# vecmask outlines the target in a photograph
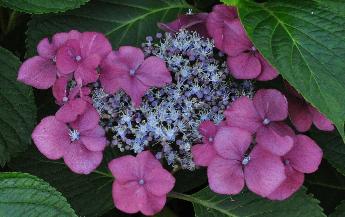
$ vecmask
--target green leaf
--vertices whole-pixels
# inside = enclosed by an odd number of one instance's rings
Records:
[[[344,217],[345,215],[345,199],[344,202],[343,200],[339,206],[337,206],[337,207],[335,211],[336,212],[334,212],[328,217]]]
[[[36,177],[28,174],[12,172],[0,173],[0,217],[37,217],[41,216],[50,217],[77,217],[64,197],[57,191],[47,183]]]
[[[202,217],[257,217],[277,217],[275,216],[284,217],[325,217],[325,214],[323,214],[322,209],[318,204],[319,202],[310,195],[306,194],[306,190],[304,187],[293,196],[291,198],[281,202],[267,200],[247,191],[245,191],[237,195],[231,197],[229,196],[225,196],[213,193],[208,187],[192,195],[186,195],[178,193],[171,193],[170,197],[189,201],[193,203],[195,212],[195,216]]]
[[[90,0],[0,0],[0,5],[10,8],[17,11],[35,14],[40,14],[54,12],[61,12],[66,11],[70,9],[78,8],[82,5],[89,1]]]
[[[36,106],[35,106],[33,93],[31,88],[16,81],[17,73],[20,63],[19,59],[7,50],[0,47],[0,165],[4,166],[5,162],[9,161],[10,157],[20,152],[25,150],[30,142],[30,136],[36,120]]]
[[[94,31],[103,32],[110,40],[114,49],[121,45],[136,45],[140,46],[145,40],[146,36],[150,35],[154,36],[158,30],[157,26],[157,22],[165,22],[175,20],[178,14],[183,13],[192,7],[183,0],[139,0],[129,0],[125,1],[121,0],[99,0],[91,2],[79,9],[62,14],[52,14],[44,16],[34,16],[28,25],[27,40],[28,57],[34,55],[37,43],[43,38],[52,35],[57,32],[68,31],[72,29],[76,29],[82,31]]]
[[[72,172],[66,167],[62,161],[52,161],[47,159],[39,153],[38,153],[37,149],[30,149],[19,157],[13,160],[8,166],[12,169],[18,171],[30,173],[39,177],[47,181],[64,195],[79,216],[92,217],[100,216],[110,210],[114,208],[111,191],[113,178],[111,176],[107,176],[106,172],[93,173],[89,175],[79,175]]]
[[[315,106],[330,119],[334,122],[342,136],[345,140],[344,126],[345,114],[345,42],[345,14],[337,12],[345,10],[345,4],[335,4],[340,8],[336,11],[335,6],[329,7],[325,7],[329,2],[336,3],[340,1],[334,0],[326,0],[321,3],[321,0],[308,0],[304,1],[296,0],[270,0],[265,3],[257,3],[247,0],[239,1],[238,10],[240,18],[254,44],[269,61],[273,65],[279,70],[280,74],[292,84],[311,104]]]
[[[345,146],[343,141],[340,135],[336,132],[329,133],[325,132],[314,131],[309,135],[322,147],[324,154],[324,156],[331,165],[337,169],[337,171],[345,175]]]

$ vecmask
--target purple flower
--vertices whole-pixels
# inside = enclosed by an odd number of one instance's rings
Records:
[[[175,178],[166,170],[162,166],[158,160],[148,151],[143,151],[135,157],[131,156],[124,156],[111,161],[108,166],[115,178],[112,191],[115,206],[120,210],[127,213],[135,213],[140,211],[145,215],[153,215],[162,210],[166,202],[166,194],[171,191],[175,183]]]
[[[77,31],[73,30],[67,33],[59,33],[55,34],[52,38],[52,42],[49,42],[48,38],[45,38],[40,41],[37,47],[38,55],[28,59],[22,64],[19,70],[18,76],[17,80],[34,87],[40,89],[47,89],[51,87],[55,83],[56,79],[60,74],[56,66],[56,55],[58,50],[67,40],[74,39],[79,39],[80,35],[82,34]]]
[[[108,55],[101,65],[101,72],[100,79],[102,86],[106,92],[112,94],[121,89],[125,91],[131,98],[135,106],[139,106],[141,103],[141,99],[148,89],[152,87],[162,87],[171,82],[172,78],[163,60],[157,57],[153,56],[144,59],[144,53],[138,48],[127,46],[121,46],[118,51],[113,52]]]
[[[102,152],[106,145],[105,131],[102,127],[98,125],[99,120],[99,116],[96,110],[89,103],[83,113],[74,121],[70,123],[65,123],[59,120],[54,116],[50,116],[43,119],[34,130],[32,134],[32,138],[39,151],[48,158],[52,160],[63,158],[67,166],[74,172],[80,174],[88,174],[98,167],[102,160],[103,154]]]

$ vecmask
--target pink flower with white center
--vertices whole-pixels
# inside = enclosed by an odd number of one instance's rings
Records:
[[[67,91],[67,85],[69,81],[69,78],[64,76],[57,79],[57,80],[53,86],[52,91],[53,89],[53,94],[56,100],[57,104],[61,105],[61,106],[55,115],[56,119],[63,122],[67,123],[75,121],[79,115],[83,114],[88,104],[93,102],[89,96],[91,90],[87,87],[82,87],[76,86]]]
[[[302,185],[304,181],[304,173],[311,173],[315,172],[318,168],[321,162],[323,153],[321,149],[312,139],[307,136],[303,135],[297,135],[295,138],[295,143],[293,149],[281,158],[285,166],[285,172],[287,177],[285,181],[273,192],[268,196],[269,199],[276,200],[283,200],[289,197],[299,189]]]
[[[164,61],[158,57],[152,56],[144,59],[144,53],[138,48],[127,46],[121,46],[118,51],[113,52],[108,55],[101,65],[101,72],[100,79],[102,86],[107,93],[112,94],[121,89],[125,91],[130,97],[136,107],[140,105],[142,100],[142,96],[152,87],[162,87],[172,82],[172,78],[168,70]]]
[[[56,79],[60,74],[56,66],[56,54],[58,50],[67,40],[72,39],[78,39],[81,34],[77,31],[73,30],[67,33],[59,33],[55,34],[52,38],[52,42],[49,42],[48,38],[45,38],[40,41],[37,47],[37,51],[39,55],[28,59],[22,64],[19,70],[18,76],[17,80],[34,87],[40,89],[47,89],[51,87],[55,83]]]
[[[192,147],[193,160],[197,166],[208,166],[211,161],[216,157],[216,152],[213,146],[213,141],[219,127],[223,126],[226,124],[223,122],[217,126],[211,121],[205,121],[200,124],[199,128],[199,132],[202,134],[203,138],[203,144],[197,144],[193,146]]]
[[[304,99],[293,87],[286,83],[285,85],[289,93],[287,98],[289,103],[289,108],[288,108],[290,120],[299,132],[305,132],[309,130],[313,123],[319,130],[326,131],[333,131],[334,127],[333,123],[322,114],[315,108],[308,103]]]
[[[77,82],[80,86],[88,84],[97,81],[99,76],[97,71],[97,67],[98,67],[102,59],[106,57],[112,50],[111,45],[107,38],[103,34],[95,32],[84,32],[79,39],[73,39],[69,40],[58,50],[56,58],[56,64],[61,74],[66,75],[64,76],[74,73],[74,77]]]
[[[131,156],[126,156],[115,159],[110,162],[108,166],[115,179],[112,191],[114,203],[117,209],[127,213],[136,213],[140,211],[145,215],[153,215],[162,210],[166,202],[167,193],[173,189],[175,182],[175,178],[166,170],[162,166],[158,160],[148,151],[143,151],[135,157]]]
[[[236,194],[240,192],[246,183],[247,187],[253,192],[263,197],[271,194],[285,179],[284,166],[279,156],[273,154],[267,151],[260,146],[256,146],[248,154],[252,140],[251,132],[235,127],[223,127],[218,130],[214,140],[214,145],[217,155],[210,163],[207,170],[209,185],[213,192],[224,194]]]
[[[258,145],[275,154],[281,156],[287,153],[293,146],[294,131],[282,121],[286,119],[288,115],[288,105],[287,100],[283,94],[276,90],[272,89],[262,89],[257,91],[252,101],[247,97],[241,97],[232,103],[224,113],[226,117],[227,125],[237,127],[247,130],[252,133],[256,133],[256,141]]]
[[[214,39],[216,47],[228,55],[227,63],[233,76],[238,79],[256,79],[262,81],[271,80],[278,76],[277,72],[263,57],[258,51],[248,37],[240,21],[237,16],[236,10],[235,8],[221,5],[215,5],[213,10],[209,15],[207,22],[208,31],[212,38]]]
[[[43,119],[34,130],[32,134],[32,138],[39,151],[49,159],[55,160],[63,158],[66,165],[74,172],[80,174],[89,174],[99,166],[102,160],[103,155],[103,151],[106,145],[105,131],[102,127],[98,125],[99,120],[99,116],[96,110],[89,103],[83,114],[79,115],[76,121],[69,123],[65,123],[59,120],[54,116],[50,116]]]
[[[208,32],[206,26],[206,22],[208,15],[208,13],[199,13],[195,14],[187,14],[179,16],[178,19],[166,24],[164,23],[158,23],[158,27],[163,30],[167,32],[177,33],[180,29],[186,29],[190,31],[195,31],[199,33],[201,35],[205,37],[208,37]]]

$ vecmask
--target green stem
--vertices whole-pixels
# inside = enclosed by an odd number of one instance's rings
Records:
[[[195,203],[195,199],[192,197],[188,195],[176,192],[170,192],[168,195],[168,197],[172,198],[177,199],[188,201],[193,203],[194,201]]]
[[[92,172],[100,175],[101,175],[105,177],[112,178],[113,180],[114,176],[113,178],[112,174],[100,171],[96,170]]]
[[[13,30],[16,24],[16,21],[17,15],[16,11],[12,11],[9,17],[9,18],[6,30],[5,31],[6,34]]]

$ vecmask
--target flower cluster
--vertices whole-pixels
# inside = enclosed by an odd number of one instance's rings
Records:
[[[174,34],[168,33],[159,37],[160,41],[156,43],[149,36],[143,46],[143,50],[148,59],[155,55],[165,61],[169,70],[172,74],[173,82],[162,88],[153,88],[146,92],[139,107],[129,104],[128,96],[122,92],[114,94],[109,94],[109,87],[116,87],[112,85],[103,85],[106,81],[111,82],[106,73],[101,75],[102,88],[97,83],[92,92],[93,104],[102,117],[101,124],[111,136],[111,145],[123,151],[130,150],[139,153],[148,148],[154,150],[158,159],[165,158],[169,165],[180,166],[184,169],[194,170],[194,164],[190,150],[193,144],[202,138],[197,129],[201,121],[212,120],[218,123],[224,119],[223,112],[229,103],[240,96],[251,96],[253,87],[250,81],[238,82],[230,78],[225,62],[217,59],[218,55],[213,53],[214,45],[209,39],[204,39],[195,32],[182,30]],[[143,55],[139,49],[135,51]],[[102,77],[104,74],[104,82]]]
[[[153,215],[163,208],[168,194],[175,184],[175,179],[163,166],[193,170],[197,166],[206,166],[210,187],[213,191],[222,194],[238,194],[246,184],[250,190],[261,196],[274,200],[283,200],[299,189],[304,179],[304,174],[316,171],[322,158],[322,151],[310,137],[296,133],[285,121],[289,115],[292,123],[300,133],[310,129],[312,123],[321,130],[331,131],[335,128],[330,121],[302,98],[292,87],[287,86],[287,99],[279,90],[265,89],[254,91],[253,82],[245,79],[255,79],[261,81],[271,80],[278,76],[277,72],[263,57],[248,38],[234,8],[216,4],[211,13],[187,14],[168,24],[160,23],[159,26],[166,34],[157,33],[156,37],[148,36],[141,48],[123,46],[114,51],[105,36],[101,33],[73,31],[55,34],[51,39],[45,38],[39,42],[37,49],[38,55],[26,60],[19,69],[18,80],[39,89],[51,89],[59,108],[55,115],[44,118],[33,131],[32,138],[39,151],[48,158],[53,160],[62,159],[73,172],[80,174],[89,174],[101,164],[106,146],[128,153],[135,153],[136,157],[128,155],[117,158],[108,163],[108,168],[115,178],[112,191],[114,203],[117,208],[128,213],[141,212],[146,215]]]
[[[209,122],[204,122],[201,126],[200,131],[203,132],[204,140],[202,144],[195,145],[192,150],[197,165],[208,167],[207,171],[210,187],[214,191],[221,194],[236,194],[240,192],[246,184],[249,189],[259,195],[274,200],[282,200],[287,198],[300,188],[303,183],[304,177],[303,173],[311,173],[316,171],[322,159],[322,151],[313,140],[304,135],[295,135],[294,131],[284,122],[288,115],[288,103],[286,98],[279,91],[272,89],[262,89],[257,91],[252,100],[246,97],[241,97],[231,104],[225,112],[226,121],[217,126]]]

